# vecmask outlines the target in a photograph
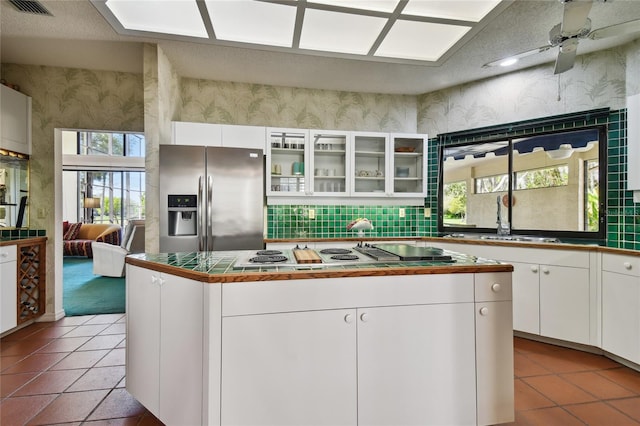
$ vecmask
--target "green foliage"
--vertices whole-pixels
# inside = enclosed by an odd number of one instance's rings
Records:
[[[466,216],[467,194],[466,182],[457,182],[453,183],[447,184],[444,187],[443,213],[446,219],[461,219],[461,223],[464,223],[464,219]]]

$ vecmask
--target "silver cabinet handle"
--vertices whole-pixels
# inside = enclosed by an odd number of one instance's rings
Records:
[[[212,239],[213,232],[212,225],[213,227],[211,211],[212,213],[213,195],[213,179],[210,174],[207,178],[207,210],[206,214],[207,230],[207,250],[212,252],[213,248],[213,237]]]
[[[197,217],[198,225],[198,251],[202,251],[205,250],[205,241],[206,229],[203,220],[204,215],[203,212],[204,207],[204,203],[203,194],[204,196],[203,187],[203,176],[200,176],[198,183]]]

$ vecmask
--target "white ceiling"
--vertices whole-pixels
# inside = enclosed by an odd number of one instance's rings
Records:
[[[89,0],[40,0],[54,16],[40,16],[18,12],[5,0],[0,0],[1,62],[10,63],[72,67],[142,73],[142,42],[157,43],[173,63],[179,75],[193,78],[321,89],[394,94],[420,94],[548,62],[551,75],[558,48],[523,59],[512,68],[482,68],[483,64],[510,55],[546,45],[549,30],[562,20],[563,5],[558,0],[507,0],[482,28],[470,37],[452,54],[434,65],[428,65],[322,56],[321,52],[300,54],[241,47],[117,34]],[[609,0],[605,2],[595,1],[589,16],[595,29],[640,18],[640,0]],[[586,39],[580,41],[578,55],[626,43],[640,36],[636,35],[595,41]],[[580,72],[577,66],[566,74]]]

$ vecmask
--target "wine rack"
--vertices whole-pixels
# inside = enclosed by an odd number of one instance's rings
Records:
[[[17,323],[20,324],[38,317],[44,314],[45,310],[46,296],[46,276],[45,269],[46,261],[45,257],[46,249],[46,245],[45,241],[36,242],[31,241],[18,244],[18,262],[17,278],[18,292]]]

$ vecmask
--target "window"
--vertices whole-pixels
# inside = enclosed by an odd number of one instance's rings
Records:
[[[521,130],[519,135],[508,136],[513,126],[504,124],[498,131],[493,127],[485,133],[481,130],[469,131],[473,137],[462,132],[454,137],[439,135],[440,166],[438,208],[438,225],[440,232],[496,232],[498,214],[503,223],[507,222],[513,234],[530,234],[555,237],[603,239],[605,231],[603,218],[606,182],[605,168],[606,160],[606,126],[598,125],[583,128],[535,133]],[[490,132],[500,133],[500,138],[491,139]],[[466,189],[473,188],[473,193]]]
[[[145,218],[145,175],[144,166],[145,144],[144,135],[136,133],[83,131],[64,131],[63,136],[63,162],[64,196],[63,213],[65,220],[78,222],[115,223],[126,226],[128,220]],[[85,208],[85,200],[92,198],[97,207]]]

